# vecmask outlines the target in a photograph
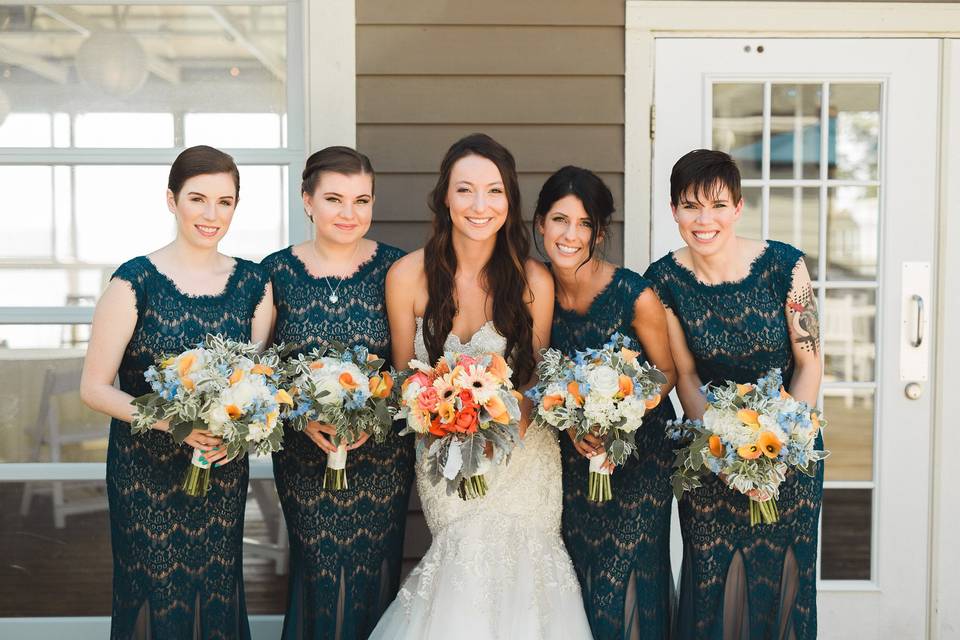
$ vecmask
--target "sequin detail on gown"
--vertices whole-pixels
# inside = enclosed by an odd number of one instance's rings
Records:
[[[747,497],[726,487],[713,476],[705,477],[703,487],[685,494],[679,505],[684,550],[677,621],[677,637],[684,639],[812,639],[816,637],[816,562],[819,514],[822,497],[823,465],[814,479],[791,471],[779,492],[780,522],[751,528]],[[742,281],[709,285],[702,283],[670,253],[651,265],[647,272],[663,302],[679,319],[702,382],[752,382],[775,366],[783,371],[785,386],[789,385],[795,365],[784,310],[796,264],[803,254],[790,245],[770,240]]]
[[[111,425],[107,461],[107,480],[114,565],[112,639],[150,636],[155,639],[224,638],[250,638],[244,599],[242,573],[242,540],[249,464],[245,457],[213,470],[207,498],[191,498],[179,486],[192,455],[192,447],[176,445],[167,433],[156,431],[133,437],[128,423],[113,419]],[[264,295],[267,278],[260,266],[239,258],[222,294],[211,296],[190,296],[183,293],[145,257],[137,257],[121,265],[111,277],[127,281],[135,293],[138,317],[135,330],[124,352],[118,373],[121,389],[135,397],[151,391],[142,374],[161,355],[179,352],[200,342],[208,333],[217,333],[236,340],[249,341],[253,314]]]
[[[303,433],[288,429],[285,434],[284,450],[274,455],[274,474],[290,537],[291,570],[288,602],[282,638],[350,640],[367,638],[399,588],[404,530],[413,470],[413,450],[411,440],[392,434],[380,445],[371,440],[348,454],[349,489],[335,492],[322,489],[327,456]],[[386,315],[384,292],[386,272],[404,252],[388,245],[378,244],[374,255],[347,279],[313,277],[289,247],[273,254],[262,261],[273,282],[277,317],[274,340],[292,346],[294,355],[334,341],[365,345],[370,351],[390,360],[390,336]],[[330,286],[335,287],[337,303],[330,302]]]
[[[632,457],[612,475],[613,499],[601,505],[587,501],[588,463],[576,450],[566,433],[560,436],[563,471],[563,537],[577,571],[591,628],[596,638],[610,639],[659,640],[669,637],[672,607],[672,576],[670,568],[669,539],[672,492],[669,480],[674,458],[673,443],[665,437],[666,421],[676,417],[671,403],[665,401],[645,418],[636,436],[639,458]],[[630,269],[618,268],[607,286],[598,294],[583,315],[555,304],[550,345],[568,355],[587,348],[600,348],[616,331],[631,338],[644,359],[640,342],[632,326],[635,302],[651,283]]]
[[[591,638],[575,575],[560,534],[561,490],[559,452],[555,433],[543,428],[531,427],[507,463],[495,466],[486,473],[488,492],[484,497],[467,501],[447,494],[444,482],[434,484],[421,464],[417,465],[417,486],[426,520],[433,537],[430,548],[406,581],[372,637],[376,640],[438,640],[454,637],[464,640],[487,640],[515,638],[553,640],[575,640]],[[455,335],[448,336],[444,350],[477,355],[504,351],[507,342],[488,321],[465,344]],[[415,345],[416,358],[429,361],[422,333],[422,321],[418,318]]]

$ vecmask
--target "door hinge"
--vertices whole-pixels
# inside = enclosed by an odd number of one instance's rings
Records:
[[[652,141],[655,138],[656,122],[656,109],[655,104],[651,104],[650,108],[649,125],[649,136]]]

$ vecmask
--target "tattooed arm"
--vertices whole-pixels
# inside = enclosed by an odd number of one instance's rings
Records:
[[[795,365],[795,369],[789,391],[796,398],[807,402],[812,405],[817,404],[822,375],[819,314],[817,309],[816,298],[804,260],[801,258],[794,267],[792,285],[786,300],[785,311]]]

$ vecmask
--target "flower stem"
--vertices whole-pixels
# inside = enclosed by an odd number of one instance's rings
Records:
[[[602,503],[612,499],[612,491],[609,473],[590,472],[588,484],[588,501],[598,503]]]
[[[478,474],[462,480],[458,488],[458,493],[462,500],[469,500],[485,496],[487,492],[487,483],[483,474]]]
[[[181,485],[184,492],[188,495],[195,497],[199,497],[206,496],[210,486],[210,467],[201,467],[191,464],[188,468]]]
[[[750,510],[751,527],[760,524],[773,524],[779,521],[779,513],[776,501],[775,499],[771,499],[761,502],[750,499]]]
[[[332,490],[337,491],[344,490],[348,488],[347,478],[345,469],[333,469],[328,466],[325,471],[322,488],[326,490]]]

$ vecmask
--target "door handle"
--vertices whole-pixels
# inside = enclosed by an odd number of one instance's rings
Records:
[[[911,342],[912,347],[917,348],[921,346],[924,338],[923,331],[924,318],[925,310],[923,298],[919,295],[914,294],[911,300],[915,303],[917,311],[916,320],[916,331],[915,338]]]

